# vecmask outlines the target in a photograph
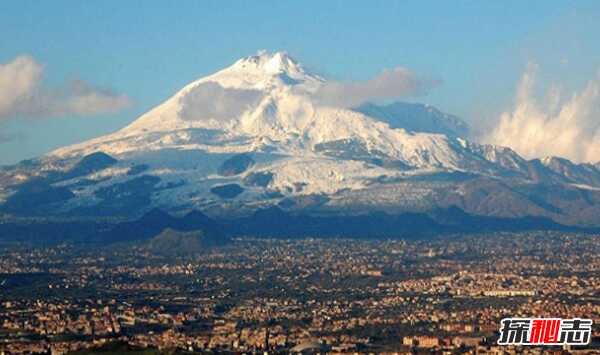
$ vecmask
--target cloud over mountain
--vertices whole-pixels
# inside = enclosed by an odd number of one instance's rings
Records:
[[[574,93],[566,100],[561,97],[558,89],[552,88],[547,91],[546,100],[539,100],[534,93],[537,65],[531,64],[523,75],[517,89],[515,106],[513,110],[502,113],[495,127],[483,140],[490,143],[511,147],[525,157],[530,158],[549,156],[560,156],[579,162],[600,162],[600,77],[596,77],[590,80],[584,88]]]
[[[29,56],[19,56],[9,63],[5,64],[0,64],[0,118],[11,114],[15,108],[19,105],[19,101],[34,91],[42,75],[43,70],[42,66]]]
[[[439,84],[439,81],[422,79],[408,69],[401,67],[397,67],[390,70],[385,70],[378,75],[368,80],[347,82],[333,81],[326,82],[314,95],[316,102],[326,106],[345,107],[354,107],[368,101],[374,101],[388,99],[394,99],[407,96],[421,95],[426,93],[431,89]]]
[[[129,106],[131,102],[127,96],[115,93],[108,89],[95,87],[81,80],[74,80],[58,87],[45,87],[42,83],[44,67],[31,56],[23,55],[17,57],[12,61],[5,64],[0,64],[0,120],[17,117],[36,118],[71,115],[84,116],[116,112]]]
[[[235,118],[240,115],[250,107],[256,104],[262,95],[261,91],[248,89],[226,88],[215,82],[200,83],[182,98],[182,109],[180,113],[181,117],[185,120],[195,120],[211,118],[221,120],[227,120]]]

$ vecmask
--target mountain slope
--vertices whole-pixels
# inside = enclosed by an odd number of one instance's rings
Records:
[[[416,132],[435,133],[443,134],[451,136],[464,137],[468,136],[469,132],[469,128],[467,124],[458,117],[444,113],[432,106],[414,103],[409,103],[396,102],[386,105],[378,105],[371,103],[363,104],[354,110],[387,123],[393,128],[402,128],[408,131]]]

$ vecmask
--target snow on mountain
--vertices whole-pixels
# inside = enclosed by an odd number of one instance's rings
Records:
[[[540,159],[540,163],[555,173],[566,178],[570,182],[583,184],[591,186],[600,186],[600,179],[598,167],[592,164],[582,163],[584,164],[576,164],[566,159],[557,157],[547,157]]]
[[[473,167],[472,152],[466,151],[451,138],[443,135],[408,131],[399,125],[400,118],[392,123],[390,119],[382,120],[376,115],[372,117],[358,111],[315,105],[311,99],[312,95],[325,80],[320,77],[310,73],[286,54],[281,52],[271,54],[262,51],[257,55],[241,59],[228,68],[189,84],[165,102],[142,116],[127,127],[113,134],[55,151],[51,155],[61,157],[84,155],[100,150],[115,156],[128,156],[155,150],[170,149],[197,149],[212,153],[234,153],[249,152],[266,148],[288,155],[314,155],[316,145],[347,139],[358,141],[368,151],[419,169],[452,169],[459,170]],[[436,110],[433,114],[439,122],[444,121],[457,127],[456,132],[464,128],[457,119]],[[398,111],[397,104],[391,107]],[[393,109],[387,115],[394,115]],[[239,110],[231,107],[239,105]]]
[[[262,205],[282,203],[302,205],[350,206],[354,200],[370,205],[382,203],[425,207],[452,191],[458,196],[464,195],[465,188],[449,189],[448,185],[427,182],[430,176],[442,176],[448,181],[474,176],[496,179],[505,178],[532,180],[532,176],[574,176],[569,182],[600,186],[595,168],[543,161],[537,165],[525,160],[509,148],[473,143],[464,139],[469,127],[458,118],[426,105],[394,103],[382,106],[366,103],[355,110],[321,105],[313,97],[326,80],[310,72],[285,53],[261,53],[241,59],[228,68],[190,83],[176,94],[117,132],[56,150],[30,166],[22,166],[0,173],[0,198],[15,210],[24,209],[27,200],[9,187],[35,177],[42,177],[43,184],[34,188],[44,193],[42,201],[58,211],[77,211],[84,214],[126,214],[138,208],[159,207],[167,209],[210,208],[236,212]],[[82,158],[92,156],[101,161],[98,151],[109,155],[117,161],[109,166],[94,166],[83,173],[73,174],[74,164]],[[293,202],[304,196],[313,196],[301,203]],[[42,166],[51,173],[39,173]]]
[[[371,103],[365,103],[354,110],[387,123],[393,128],[403,128],[408,131],[414,132],[437,133],[459,137],[467,137],[469,133],[469,126],[462,120],[456,116],[444,113],[429,105],[414,103],[395,102],[385,105],[378,105]]]

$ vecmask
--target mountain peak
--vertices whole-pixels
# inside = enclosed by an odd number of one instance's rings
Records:
[[[254,55],[242,58],[235,63],[231,68],[240,71],[245,71],[262,72],[266,74],[276,75],[284,73],[292,77],[306,74],[304,69],[300,63],[299,63],[285,52],[284,51],[272,52],[261,50]]]

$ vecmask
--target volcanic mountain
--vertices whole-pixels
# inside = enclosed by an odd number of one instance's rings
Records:
[[[387,213],[426,212],[442,208],[457,207],[471,214],[500,217],[544,216],[561,223],[600,226],[600,169],[592,164],[576,164],[560,158],[526,160],[509,148],[475,143],[467,140],[468,126],[458,118],[426,105],[395,102],[384,105],[369,103],[351,109],[329,106],[319,98],[320,90],[329,82],[310,72],[285,53],[260,53],[236,61],[228,68],[190,83],[172,97],[117,132],[54,151],[42,157],[2,168],[0,172],[0,211],[9,216],[32,215],[134,217],[154,208],[177,213],[196,209],[214,217],[248,216],[260,209],[276,206],[293,213],[352,215],[383,211]]]

